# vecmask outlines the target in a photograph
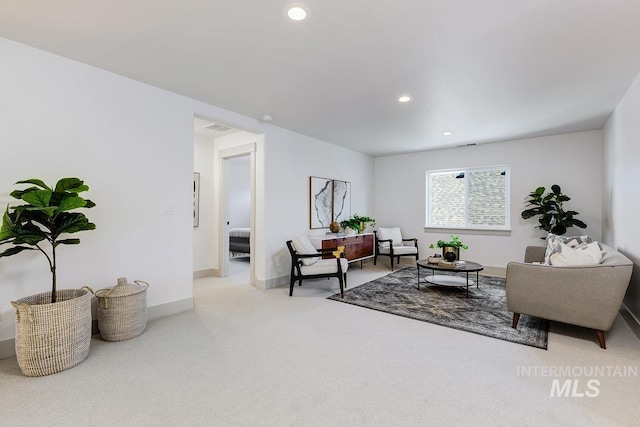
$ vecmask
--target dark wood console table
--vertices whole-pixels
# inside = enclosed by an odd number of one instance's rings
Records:
[[[360,261],[362,266],[362,261],[369,258],[373,258],[374,254],[374,233],[365,233],[362,234],[338,236],[333,234],[322,236],[309,236],[310,241],[318,249],[329,249],[341,246],[345,246],[345,257],[350,263]],[[324,255],[324,258],[330,258],[332,255]]]

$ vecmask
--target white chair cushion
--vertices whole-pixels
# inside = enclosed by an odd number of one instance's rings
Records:
[[[417,253],[417,248],[414,246],[394,246],[393,248],[394,256],[397,255],[412,255]],[[381,245],[379,252],[383,254],[388,254],[391,252],[390,251],[389,247],[382,247]]]
[[[331,259],[323,259],[319,260],[313,264],[307,266],[303,265],[300,269],[302,275],[328,274],[335,273],[338,271],[337,263],[335,258]],[[341,258],[340,261],[343,274],[347,272],[348,266],[348,262],[346,258]]]
[[[399,227],[395,227],[391,228],[377,228],[377,235],[379,240],[387,240],[391,239],[394,247],[399,246],[403,246],[402,235]],[[385,242],[385,243],[380,244],[380,247],[387,247],[388,249],[389,244]]]
[[[295,237],[292,241],[294,248],[298,254],[304,255],[308,255],[317,254],[318,252],[317,250],[310,241],[306,235],[300,235],[302,236]],[[308,266],[312,265],[317,262],[321,258],[317,257],[312,257],[308,258],[301,258],[303,265]]]

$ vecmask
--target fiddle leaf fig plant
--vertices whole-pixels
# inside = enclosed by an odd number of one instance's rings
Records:
[[[565,234],[568,228],[575,226],[581,228],[586,228],[587,224],[574,217],[580,213],[572,210],[564,211],[563,203],[572,199],[561,192],[560,186],[553,184],[549,193],[545,194],[546,188],[541,186],[529,194],[525,200],[527,208],[521,213],[521,217],[526,220],[538,216],[539,225],[535,227],[550,233],[561,235]]]
[[[52,283],[51,302],[56,303],[56,250],[59,245],[73,245],[81,243],[78,238],[62,238],[63,235],[76,233],[82,231],[95,229],[95,224],[91,223],[82,212],[70,212],[79,208],[91,208],[96,205],[91,200],[82,198],[78,194],[86,191],[90,188],[81,180],[77,178],[61,178],[54,187],[50,187],[41,180],[37,179],[30,179],[16,182],[16,185],[31,184],[27,189],[12,191],[11,196],[26,203],[18,206],[7,206],[2,219],[2,224],[0,228],[0,245],[8,244],[13,245],[0,253],[0,258],[15,255],[26,250],[38,250],[45,256],[48,262],[52,276]]]

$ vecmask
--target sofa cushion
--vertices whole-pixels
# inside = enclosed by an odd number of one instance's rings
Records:
[[[293,245],[297,253],[303,255],[309,255],[316,254],[319,252],[317,250],[310,241],[306,235],[300,235],[302,236],[295,237],[292,241]],[[301,258],[303,265],[308,266],[312,265],[320,259],[319,257],[310,257],[308,258]]]
[[[550,258],[551,265],[560,267],[573,266],[577,266],[598,265],[602,260],[602,252],[597,242],[593,242],[580,245],[574,248],[564,243],[560,243],[560,251],[552,254]]]
[[[547,239],[547,247],[543,264],[547,265],[551,265],[550,258],[553,254],[560,251],[560,244],[565,244],[570,247],[574,247],[591,242],[590,238],[586,235],[582,236],[561,236],[549,233]]]

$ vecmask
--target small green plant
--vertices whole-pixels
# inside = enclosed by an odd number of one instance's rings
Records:
[[[350,228],[359,232],[363,232],[368,223],[375,227],[376,223],[376,220],[370,217],[366,216],[360,216],[356,214],[349,218],[340,222],[340,225],[343,229]]]
[[[91,208],[96,205],[91,201],[78,196],[81,192],[87,191],[89,187],[81,180],[77,178],[61,178],[54,187],[49,187],[42,181],[38,179],[30,179],[16,182],[16,184],[33,184],[25,190],[16,190],[11,193],[12,198],[24,201],[26,204],[6,208],[0,229],[0,244],[12,244],[13,246],[0,253],[0,257],[6,257],[14,255],[26,250],[38,250],[45,256],[48,262],[52,276],[52,285],[51,302],[56,303],[56,248],[60,245],[80,244],[80,240],[76,238],[66,239],[61,239],[61,235],[75,233],[81,231],[95,229],[95,224],[91,223],[82,212],[69,212],[78,208]],[[50,253],[48,247],[43,242],[50,244]]]
[[[529,194],[525,200],[525,207],[530,207],[521,213],[521,217],[526,220],[538,216],[539,225],[535,227],[550,233],[561,235],[565,234],[568,228],[575,226],[581,228],[585,228],[588,226],[583,222],[574,217],[579,213],[575,211],[565,211],[562,204],[572,199],[562,193],[559,185],[551,185],[551,191],[545,195],[545,187],[539,187],[534,191]]]
[[[459,238],[458,236],[451,235],[451,240],[446,241],[444,240],[439,240],[434,244],[430,244],[429,248],[434,249],[432,248],[439,247],[437,248],[449,247],[460,248],[466,250],[468,249],[468,246],[462,243]]]

